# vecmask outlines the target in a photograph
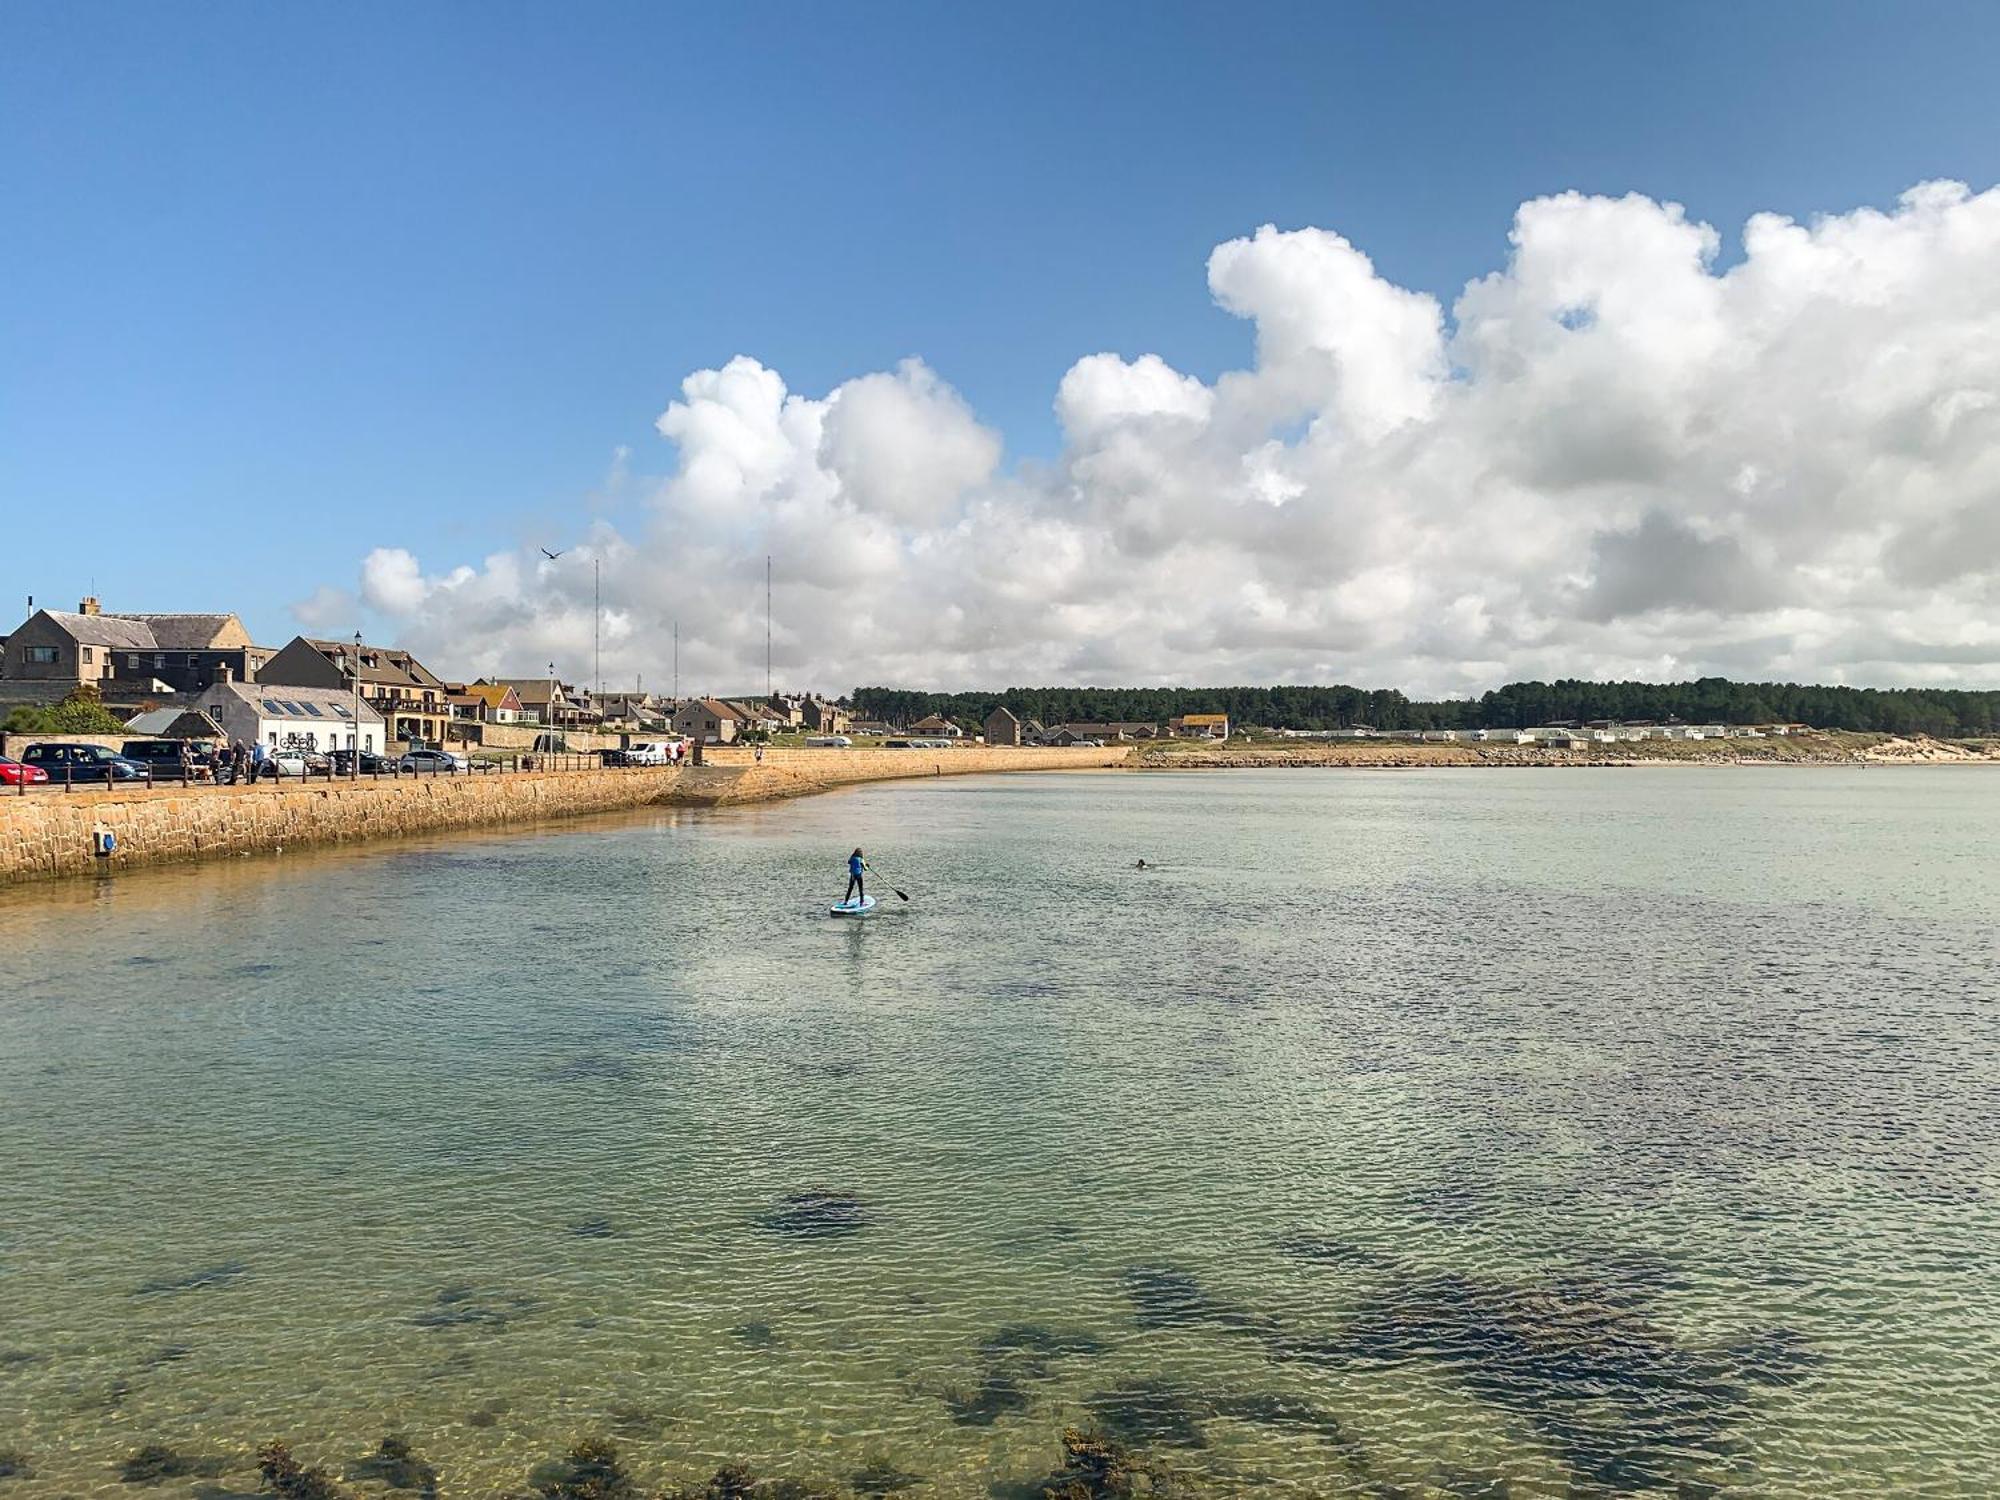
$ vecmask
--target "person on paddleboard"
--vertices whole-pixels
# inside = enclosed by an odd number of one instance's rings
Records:
[[[843,904],[851,903],[858,899],[865,899],[864,873],[869,867],[866,862],[862,850],[857,847],[848,859],[848,866],[850,878],[846,896]]]

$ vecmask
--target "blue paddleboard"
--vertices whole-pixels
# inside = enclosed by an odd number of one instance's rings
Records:
[[[845,901],[830,906],[830,915],[836,917],[863,916],[873,911],[877,905],[873,896],[864,896],[861,900],[853,902]]]

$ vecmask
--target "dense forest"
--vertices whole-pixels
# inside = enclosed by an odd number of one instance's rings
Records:
[[[1560,681],[1511,683],[1471,700],[1415,701],[1394,690],[1301,686],[1198,688],[1027,688],[943,694],[875,687],[854,689],[851,700],[857,717],[903,725],[938,713],[972,730],[998,705],[1051,726],[1067,722],[1160,721],[1186,713],[1226,712],[1234,724],[1272,728],[1321,729],[1367,725],[1385,730],[1536,726],[1558,721],[1607,719],[1735,723],[1800,722],[1820,728],[1961,736],[2000,733],[2000,692],[1923,689],[1886,690],[1813,685],[1733,682],[1719,677],[1680,683]]]

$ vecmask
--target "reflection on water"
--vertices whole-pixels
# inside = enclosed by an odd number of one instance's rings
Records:
[[[98,1492],[217,1497],[256,1489],[259,1445],[282,1436],[304,1463],[370,1493],[515,1494],[592,1434],[646,1487],[738,1462],[863,1494],[1030,1495],[1053,1473],[1089,1486],[1112,1458],[1057,1441],[1065,1424],[1093,1427],[1200,1494],[1989,1493],[2000,1418],[1995,947],[1997,784],[1978,770],[1666,770],[1544,776],[1448,772],[1042,776],[884,787],[725,814],[637,814],[538,831],[239,861],[0,892],[0,1500]],[[854,843],[911,898],[860,924],[824,919]]]

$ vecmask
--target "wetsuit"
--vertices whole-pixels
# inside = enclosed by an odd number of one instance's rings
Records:
[[[865,900],[865,889],[863,875],[866,866],[862,856],[852,855],[848,861],[850,880],[845,901],[852,901],[859,897]]]

